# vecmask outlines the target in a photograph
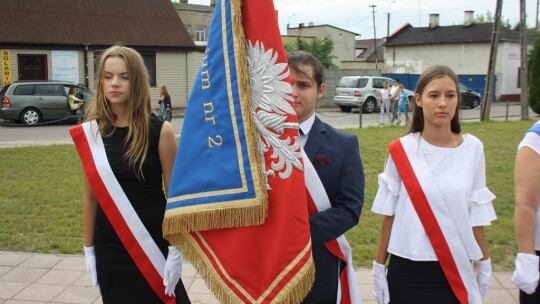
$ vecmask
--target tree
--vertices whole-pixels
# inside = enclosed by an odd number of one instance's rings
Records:
[[[483,14],[480,14],[475,16],[474,21],[476,23],[490,23],[494,22],[495,18],[493,14],[488,10]],[[501,23],[500,25],[509,29],[513,29],[508,18],[504,19],[506,18],[501,17]]]
[[[529,60],[528,64],[529,70],[529,105],[535,113],[540,114],[540,39],[536,39],[535,43],[533,48],[529,54]]]
[[[332,63],[332,59],[337,57],[332,55],[333,47],[333,41],[328,37],[320,39],[317,38],[308,40],[300,38],[297,39],[296,42],[288,42],[284,43],[284,47],[287,52],[291,52],[296,50],[300,50],[308,52],[314,55],[325,68],[335,68],[336,66]]]

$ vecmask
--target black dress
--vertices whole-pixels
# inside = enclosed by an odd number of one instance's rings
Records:
[[[165,210],[166,200],[163,188],[162,170],[158,150],[159,141],[163,120],[152,113],[150,121],[149,145],[146,160],[143,166],[143,176],[140,180],[124,158],[126,147],[124,141],[127,135],[128,128],[117,128],[112,136],[107,138],[103,137],[106,153],[113,172],[120,185],[146,228],[166,258],[168,251],[168,242],[162,238],[162,222]],[[98,206],[95,228],[95,245],[97,276],[102,296],[103,303],[139,303],[144,304],[162,302],[147,282],[124,247],[100,206]],[[175,289],[176,303],[190,303],[181,279]]]

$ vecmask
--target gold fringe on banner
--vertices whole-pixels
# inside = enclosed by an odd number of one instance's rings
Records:
[[[254,298],[250,295],[240,286],[236,284],[236,288],[241,291],[244,297],[248,299],[248,302],[241,298],[233,291],[228,286],[221,277],[195,239],[190,233],[181,233],[170,236],[169,241],[175,244],[182,253],[183,257],[191,263],[204,280],[209,289],[220,302],[226,304],[251,303],[301,303],[309,293],[314,282],[315,274],[315,269],[313,260],[310,254],[309,259],[297,273],[289,281],[287,285],[282,287],[278,295],[270,301],[266,298],[272,291],[279,282],[270,285],[266,292],[262,293],[258,298]],[[276,281],[287,275],[287,271],[294,267],[296,262],[302,258],[311,247],[310,241],[306,246],[306,250],[300,254],[297,260],[291,261],[291,264],[283,270],[282,276],[276,277]],[[224,269],[221,268],[222,274]],[[265,261],[260,262],[265,264]]]
[[[167,210],[166,215],[163,221],[163,234],[166,239],[170,235],[182,232],[201,231],[213,229],[232,228],[259,225],[263,224],[267,214],[268,204],[264,201],[255,202],[251,199],[248,206],[241,206],[242,202],[234,202],[207,204],[204,206],[194,206],[179,208],[179,210]],[[167,213],[176,212],[177,214],[171,215]],[[212,210],[211,206],[216,206]],[[264,193],[266,199],[266,190]]]

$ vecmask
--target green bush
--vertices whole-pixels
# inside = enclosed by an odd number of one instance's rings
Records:
[[[540,114],[540,39],[536,39],[534,46],[530,54],[528,67],[529,65],[529,105],[535,113]]]

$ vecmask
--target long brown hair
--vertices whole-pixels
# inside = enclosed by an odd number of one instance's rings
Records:
[[[415,99],[418,95],[421,97],[427,85],[435,79],[447,76],[453,80],[456,86],[456,91],[458,95],[458,103],[456,107],[456,111],[451,121],[451,131],[456,134],[462,133],[459,120],[459,108],[461,104],[461,96],[459,93],[459,83],[457,75],[448,67],[444,65],[436,65],[428,68],[421,75],[415,91]],[[422,132],[424,128],[424,121],[423,110],[413,101],[413,113],[411,125],[408,133]]]
[[[138,52],[131,48],[120,45],[115,45],[105,50],[100,59],[96,74],[95,85],[95,93],[86,111],[87,116],[86,120],[99,120],[99,131],[103,137],[110,137],[116,130],[115,122],[117,117],[111,110],[110,104],[104,93],[103,81],[105,76],[104,65],[107,59],[113,57],[120,57],[125,61],[128,73],[130,84],[130,91],[127,98],[128,132],[126,139],[127,150],[124,156],[135,170],[138,175],[142,176],[142,167],[146,157],[149,139],[149,119],[151,111],[151,99],[148,74],[143,60],[141,56]]]

